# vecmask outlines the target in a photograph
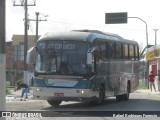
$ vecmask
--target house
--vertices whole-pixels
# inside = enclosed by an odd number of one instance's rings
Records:
[[[23,79],[24,69],[24,35],[13,35],[12,40],[13,41],[7,42],[6,43],[6,78],[7,82],[11,85],[14,85],[17,80],[21,80]],[[28,50],[31,47],[35,46],[36,42],[36,36],[34,35],[28,35]],[[28,66],[28,71],[33,72],[33,66]]]

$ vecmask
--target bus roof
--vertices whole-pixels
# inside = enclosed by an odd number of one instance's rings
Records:
[[[109,33],[105,33],[97,30],[72,30],[74,31],[64,32],[59,32],[51,33],[47,33],[40,37],[38,41],[45,40],[72,40],[83,41],[92,42],[96,39],[98,38],[104,40],[112,41],[119,42],[117,41],[122,42],[134,44],[139,44],[135,41],[125,39],[120,36],[116,34]]]

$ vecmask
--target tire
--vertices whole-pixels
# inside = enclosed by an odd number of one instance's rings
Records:
[[[89,102],[92,104],[97,105],[98,105],[102,104],[104,101],[105,95],[105,91],[103,86],[101,84],[99,92],[99,98],[98,96],[97,100]]]
[[[59,106],[60,105],[62,101],[49,100],[46,101],[52,106]]]
[[[127,100],[129,100],[130,89],[130,85],[128,81],[127,88],[127,93],[122,95],[117,95],[116,98],[118,101]]]
[[[129,100],[130,90],[130,83],[128,81],[127,86],[127,92],[128,93],[124,94],[123,99],[125,100]]]

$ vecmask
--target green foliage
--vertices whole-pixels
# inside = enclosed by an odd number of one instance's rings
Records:
[[[23,83],[23,80],[21,79],[19,80],[18,81],[17,79],[16,84],[19,83]]]
[[[139,85],[138,89],[148,89],[148,87],[144,84],[143,84],[141,80],[139,80]]]

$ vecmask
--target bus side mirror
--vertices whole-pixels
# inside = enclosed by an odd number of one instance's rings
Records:
[[[31,48],[27,51],[26,62],[26,64],[33,64],[35,62],[32,60],[33,56],[33,50],[34,52],[36,47],[33,47]]]
[[[93,52],[95,49],[96,48],[92,48],[88,50],[87,55],[87,64],[90,65],[92,64]]]
[[[92,54],[93,53],[89,52],[87,54],[87,64],[90,65],[92,64]]]

